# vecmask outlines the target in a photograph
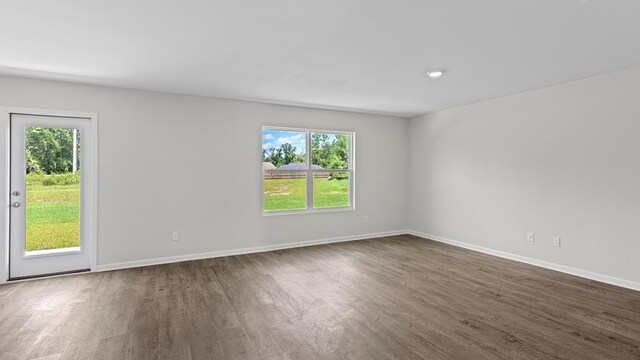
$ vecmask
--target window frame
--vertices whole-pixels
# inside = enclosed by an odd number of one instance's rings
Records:
[[[309,128],[300,128],[280,126],[271,126],[263,125],[261,132],[261,145],[263,142],[263,134],[265,130],[285,131],[296,132],[304,132],[306,135],[306,146],[305,163],[308,167],[304,170],[264,170],[261,165],[262,176],[261,177],[261,211],[263,216],[273,216],[303,214],[309,214],[335,212],[356,211],[355,200],[355,147],[356,135],[355,131],[336,130],[332,130]],[[306,208],[295,210],[281,210],[265,211],[264,184],[265,175],[271,173],[302,173],[306,174]],[[312,133],[324,133],[340,135],[345,135],[349,137],[349,145],[347,159],[347,169],[333,169],[313,170],[311,161],[312,157],[311,136]],[[349,173],[349,206],[322,208],[313,208],[313,185],[314,179],[313,175],[317,172],[330,173]]]

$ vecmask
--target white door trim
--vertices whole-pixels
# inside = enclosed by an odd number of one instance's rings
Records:
[[[11,114],[18,114],[48,116],[73,117],[90,119],[91,127],[91,134],[93,139],[92,150],[91,168],[87,170],[91,171],[91,191],[89,195],[91,204],[91,216],[88,220],[90,229],[90,245],[91,271],[95,271],[97,264],[98,196],[98,113],[57,110],[52,110],[28,108],[0,106],[0,128],[4,133],[1,137],[5,143],[0,148],[0,168],[4,168],[5,174],[0,181],[0,186],[3,190],[0,195],[3,206],[0,213],[4,218],[2,233],[4,237],[0,252],[0,284],[8,282],[9,272],[9,252],[10,228],[9,224],[10,180],[10,122]]]

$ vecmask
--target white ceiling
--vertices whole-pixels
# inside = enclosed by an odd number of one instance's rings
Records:
[[[1,0],[0,5],[0,73],[207,96],[407,116],[510,94],[640,65],[640,0],[387,0],[188,0]],[[449,71],[444,79],[429,80],[423,72],[433,68],[444,68]]]

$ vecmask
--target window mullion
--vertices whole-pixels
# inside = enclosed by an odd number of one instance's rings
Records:
[[[307,209],[312,211],[313,207],[313,173],[311,169],[311,161],[312,157],[311,153],[312,151],[310,131],[311,130],[307,130],[306,132],[307,160]]]

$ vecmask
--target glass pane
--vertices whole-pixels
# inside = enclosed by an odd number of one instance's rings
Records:
[[[264,188],[263,201],[264,211],[276,211],[297,210],[306,209],[306,196],[307,188],[305,172],[269,172],[264,174]]]
[[[328,133],[311,133],[311,144],[312,150],[311,154],[312,158],[312,164],[317,170],[326,169],[348,169],[349,139],[349,135]]]
[[[313,187],[313,204],[314,208],[322,208],[345,207],[350,206],[350,182],[349,173],[341,173],[335,172],[331,173],[327,172],[314,172]]]
[[[303,170],[307,169],[306,158],[306,132],[294,131],[283,131],[279,130],[263,129],[262,136],[262,148],[263,170]]]
[[[80,246],[80,130],[74,129],[31,127],[26,129],[26,251],[61,249]]]

